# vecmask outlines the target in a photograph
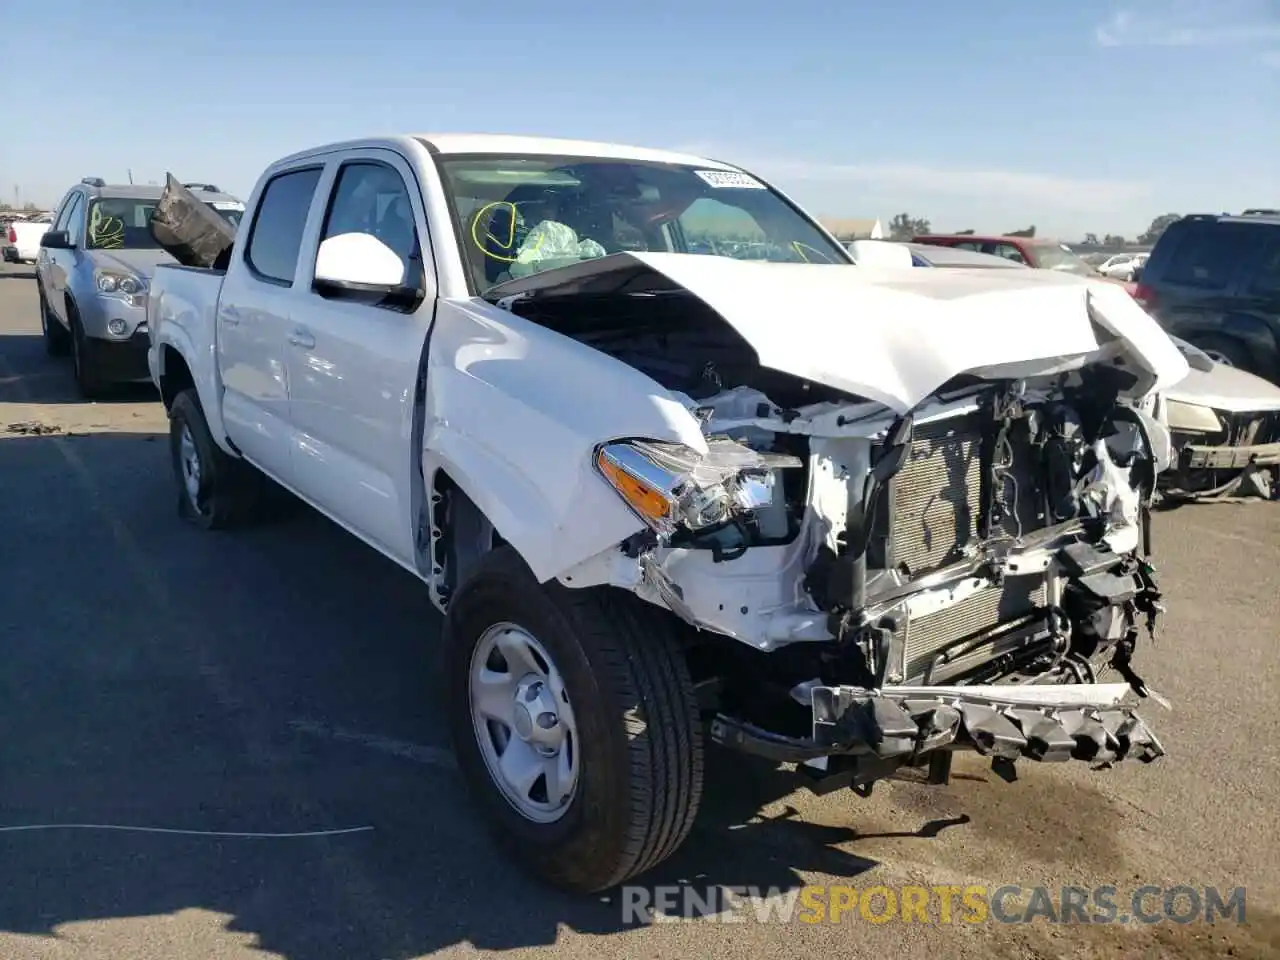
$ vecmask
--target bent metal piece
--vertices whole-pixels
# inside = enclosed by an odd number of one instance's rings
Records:
[[[170,254],[183,266],[207,268],[219,266],[234,242],[235,230],[221,215],[200,200],[171,174],[167,174],[165,188],[150,218],[149,227],[152,236],[160,247]]]

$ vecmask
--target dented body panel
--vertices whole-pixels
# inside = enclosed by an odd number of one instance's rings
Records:
[[[974,371],[997,377],[1014,367],[1020,376],[1095,356],[1101,348],[1093,323],[1125,342],[1127,354],[1149,374],[1137,385],[1140,393],[1167,388],[1185,376],[1189,366],[1157,324],[1115,285],[1047,271],[909,271],[864,267],[852,270],[831,264],[768,263],[661,253],[620,254],[505,285],[507,295],[554,293],[560,287],[606,289],[610,279],[633,284],[644,268],[697,296],[736,329],[756,352],[763,365],[875,400],[898,414],[913,407],[957,374]]]

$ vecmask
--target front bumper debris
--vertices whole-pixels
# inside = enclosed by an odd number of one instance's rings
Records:
[[[1095,684],[950,687],[895,687],[874,691],[858,687],[811,686],[812,738],[787,738],[720,715],[712,725],[713,738],[726,745],[777,761],[802,763],[825,757],[849,756],[872,761],[879,767],[916,763],[935,751],[971,751],[1007,763],[1023,758],[1041,762],[1061,762],[1073,759],[1104,765],[1131,758],[1147,764],[1165,754],[1161,743],[1131,707],[1120,702],[1132,689],[1127,683]]]
[[[1210,446],[1191,444],[1185,445],[1182,449],[1183,469],[1201,469],[1242,470],[1249,466],[1280,466],[1280,442],[1254,445],[1230,446]]]

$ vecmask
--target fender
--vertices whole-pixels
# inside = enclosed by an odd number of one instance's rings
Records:
[[[190,372],[211,434],[216,444],[227,454],[239,458],[239,453],[228,440],[221,411],[222,386],[216,360],[216,326],[214,319],[218,301],[199,307],[173,291],[162,288],[152,292],[148,300],[147,317],[152,339],[149,353],[152,358],[153,377],[157,390],[165,371],[165,346],[170,347],[181,355]],[[195,346],[197,342],[208,344],[204,354]]]
[[[597,444],[615,439],[641,437],[679,443],[705,453],[706,444],[696,421],[676,397],[646,375],[620,361],[483,301],[440,301],[428,352],[421,464],[428,490],[437,470],[443,470],[487,517],[501,536],[522,555],[541,583],[643,529],[643,524],[596,473],[591,459]]]
[[[1223,335],[1230,336],[1243,342],[1260,368],[1268,372],[1276,372],[1280,361],[1280,337],[1274,324],[1261,317],[1242,312],[1231,312],[1224,315],[1220,329]]]

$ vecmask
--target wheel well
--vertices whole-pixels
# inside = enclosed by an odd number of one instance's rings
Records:
[[[467,578],[483,556],[506,542],[484,513],[443,469],[434,474],[431,490],[431,545],[432,589],[442,607],[447,606],[448,600]]]
[[[190,370],[182,354],[172,346],[166,345],[162,349],[162,356],[160,384],[161,397],[165,409],[170,410],[174,399],[183,390],[194,387],[194,380]]]

